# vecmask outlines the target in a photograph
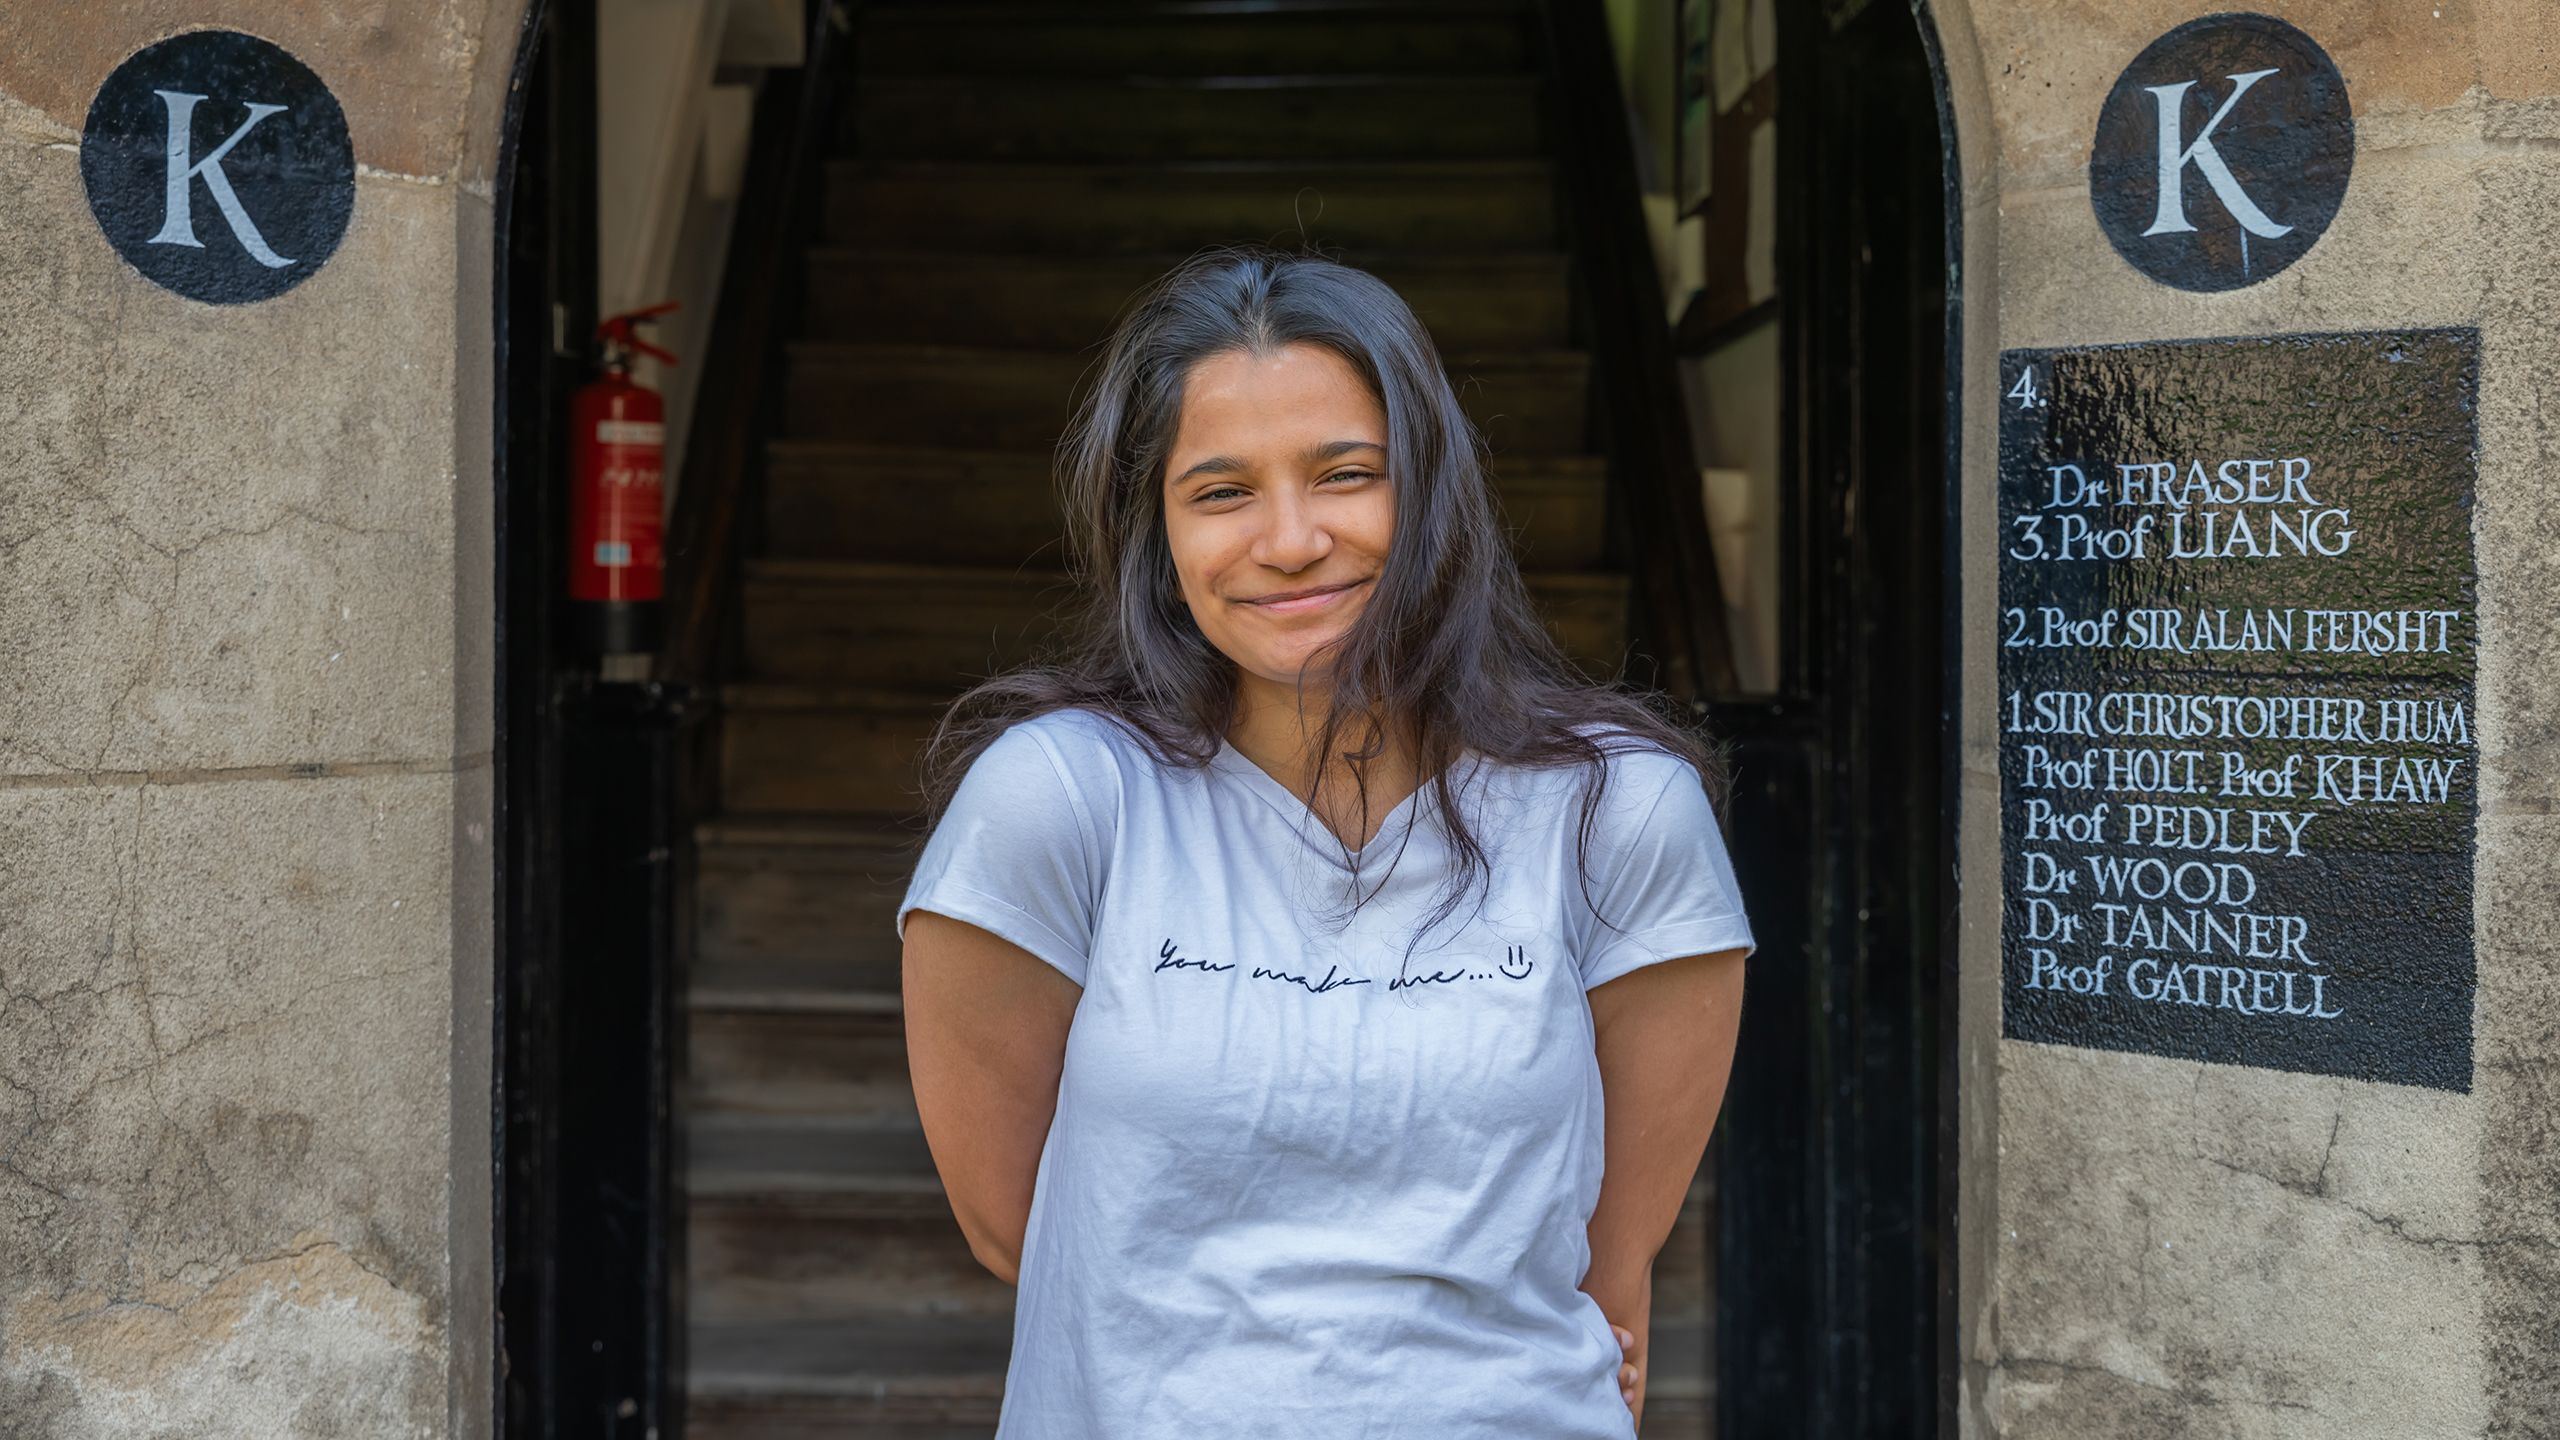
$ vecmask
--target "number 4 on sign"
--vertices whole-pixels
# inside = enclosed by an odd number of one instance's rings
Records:
[[[2020,409],[2043,408],[2045,401],[2044,396],[2037,389],[2034,370],[2031,366],[2022,370],[2017,381],[2006,393],[2005,398],[2015,399]]]

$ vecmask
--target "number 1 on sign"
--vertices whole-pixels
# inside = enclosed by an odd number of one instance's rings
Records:
[[[2030,366],[2022,370],[2016,382],[2006,394],[2006,398],[2014,399],[2020,409],[2043,408],[2044,398],[2037,388],[2034,369]]]

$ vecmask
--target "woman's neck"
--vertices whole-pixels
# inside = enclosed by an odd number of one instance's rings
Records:
[[[1317,779],[1318,759],[1315,742],[1322,727],[1327,696],[1311,691],[1303,709],[1292,696],[1258,697],[1248,687],[1238,693],[1233,721],[1226,737],[1237,751],[1304,797]],[[1384,749],[1364,765],[1370,819],[1383,815],[1421,783],[1415,748],[1399,727],[1388,727]],[[1347,764],[1335,763],[1316,799],[1320,812],[1356,819],[1360,806],[1361,779],[1351,774]],[[1366,724],[1354,716],[1336,736],[1334,751],[1362,748],[1369,738]]]

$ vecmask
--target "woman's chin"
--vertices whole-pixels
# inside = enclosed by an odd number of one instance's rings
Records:
[[[1310,690],[1320,688],[1327,680],[1329,661],[1319,662],[1313,658],[1313,645],[1302,651],[1293,651],[1286,655],[1262,655],[1242,667],[1267,685],[1283,691],[1298,687],[1302,683]]]

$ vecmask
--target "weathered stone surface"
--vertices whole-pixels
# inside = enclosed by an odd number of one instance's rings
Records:
[[[2538,0],[2445,5],[2332,0],[2260,6],[2311,32],[2345,74],[2359,124],[2355,175],[2333,228],[2303,261],[2264,284],[2208,296],[2150,284],[2117,258],[2098,230],[2085,186],[2091,124],[2114,75],[2153,37],[2212,8],[2162,0],[1936,1],[1967,197],[1965,633],[1986,639],[1968,648],[1961,854],[1967,876],[1992,874],[1999,860],[1993,713],[1992,364],[2000,347],[2423,325],[2477,325],[2483,334],[2478,491],[2480,815],[2475,865],[2476,1071],[2469,1095],[2000,1041],[1997,896],[1969,885],[1962,920],[1961,1047],[1963,1430],[1984,1437],[2522,1436],[2560,1431],[2560,1211],[2560,964],[2560,622],[2551,389],[2559,383],[2560,257],[2539,241],[2560,216],[2560,28]]]
[[[2480,961],[2478,1101],[2485,1140],[2480,1158],[2480,1182],[2499,1242],[2485,1254],[2490,1434],[2504,1437],[2560,1433],[2560,1303],[2560,1210],[2550,1199],[2560,1195],[2560,966],[2553,963],[2554,936],[2560,934],[2560,815],[2518,804],[2482,820],[2478,906]]]
[[[49,1436],[247,1433],[302,1436],[417,1433],[444,1414],[447,1170],[455,776],[433,773],[361,778],[0,790],[0,1017],[0,1255],[0,1388],[27,1404],[73,1397]]]
[[[27,418],[0,431],[0,460],[13,480],[0,504],[0,630],[27,637],[0,665],[0,771],[20,773],[238,768],[303,762],[410,760],[456,753],[452,583],[455,522],[454,301],[414,277],[454,269],[454,196],[426,186],[366,181],[340,254],[304,286],[259,306],[207,307],[141,280],[103,242],[85,216],[74,158],[68,149],[0,148],[0,243],[16,255],[60,255],[50,286],[0,288],[0,320],[19,341],[0,357],[0,402]]]
[[[2010,1410],[2002,1433],[2131,1436],[2166,1433],[2334,1434],[2343,1423],[2371,1436],[2476,1433],[2483,1410],[2477,1319],[2480,1262],[2469,1212],[2478,1137],[2458,1096],[2408,1092],[2435,1112],[2407,1125],[2400,1091],[2336,1080],[2045,1047],[2012,1046],[2000,1120],[2011,1163],[2003,1166],[2000,1355]],[[2221,1419],[2197,1432],[2183,1428],[2217,1411]]]
[[[404,176],[445,177],[454,173],[462,153],[465,117],[481,78],[479,50],[490,42],[512,53],[519,5],[502,0],[439,0],[413,5],[312,6],[303,0],[230,0],[215,6],[174,7],[139,0],[103,4],[11,6],[9,47],[0,57],[0,91],[76,132],[101,79],[130,53],[182,29],[227,28],[258,35],[289,50],[327,84],[344,108],[359,165]]]
[[[2213,294],[2179,290],[2153,282],[2118,257],[2099,229],[2084,184],[2004,193],[2001,221],[2003,347],[2086,344],[2095,333],[2115,341],[2469,323],[2481,311],[2493,257],[2470,244],[2408,245],[2409,234],[2478,235],[2480,197],[2473,183],[2443,184],[2439,160],[2424,150],[2360,153],[2346,202],[2328,233],[2301,261],[2263,283]],[[2092,315],[2107,316],[2103,329],[2093,328]]]
[[[2226,8],[2256,9],[2304,28],[2327,50],[2347,80],[2352,108],[2360,123],[2455,107],[2490,73],[2499,85],[2532,84],[2532,69],[2491,62],[2482,42],[2486,22],[2478,5],[2415,3],[2411,0],[2312,0],[2239,7],[2200,6],[2181,0],[1971,0],[1964,8],[1994,102],[1998,174],[2006,187],[2039,188],[2083,183],[2097,105],[2119,74],[2155,37],[2184,22]],[[2513,11],[2495,21],[2496,33],[2509,34],[2532,23]],[[2550,92],[2541,90],[2494,91],[2502,95]]]
[[[0,1436],[68,1440],[481,1435],[492,1411],[489,1131],[493,634],[491,195],[523,0],[445,0],[423,7],[228,3],[184,13],[118,0],[101,6],[10,6],[0,70],[0,329],[0,694]],[[283,45],[316,71],[345,106],[361,172],[351,228],[327,267],[275,301],[217,308],[143,281],[110,250],[87,211],[77,140],[89,98],[112,65],[146,43],[199,24],[243,29]]]
[[[2484,487],[2476,528],[2481,570],[2482,803],[2485,809],[2549,813],[2560,800],[2560,626],[2552,622],[2551,599],[2560,592],[2560,510],[2551,477],[2560,458],[2560,365],[2555,365],[2549,337],[2560,320],[2560,257],[2550,245],[2515,243],[2513,237],[2560,228],[2560,154],[2534,146],[2516,152],[2511,163],[2483,169],[2477,178],[2483,247],[2489,253],[2493,279],[2481,307],[2485,348],[2481,423],[2483,466],[2513,480],[2493,490]]]
[[[2478,15],[2482,83],[2492,96],[2547,104],[2560,96],[2560,27],[2554,27],[2549,7],[2541,0],[2480,0],[2472,7]]]

